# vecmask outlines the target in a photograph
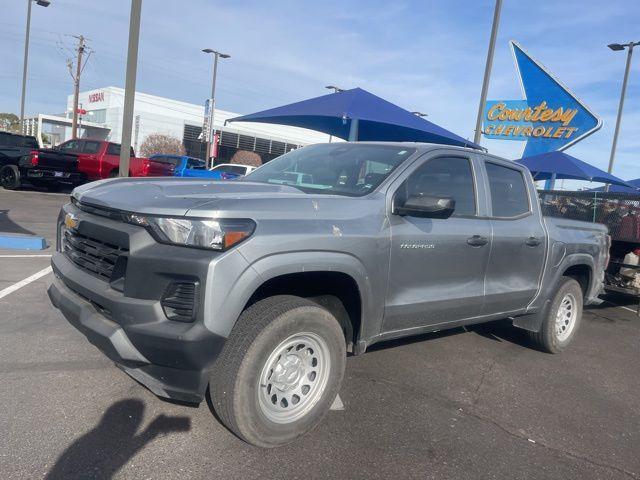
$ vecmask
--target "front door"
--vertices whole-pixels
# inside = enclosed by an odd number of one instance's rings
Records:
[[[536,295],[538,289],[543,268],[546,248],[546,235],[539,216],[534,209],[537,198],[534,192],[529,192],[522,171],[500,163],[485,161],[485,167],[489,189],[493,234],[493,243],[485,280],[486,294],[484,313],[493,314],[512,312],[526,307]]]
[[[386,332],[445,323],[481,315],[483,305],[484,291],[484,275],[491,247],[491,222],[478,216],[478,200],[475,177],[471,159],[463,156],[439,156],[427,160],[408,176],[396,192],[394,201],[402,201],[412,195],[427,195],[453,198],[456,202],[454,214],[450,218],[444,219],[390,215],[391,235],[390,271],[383,328]]]

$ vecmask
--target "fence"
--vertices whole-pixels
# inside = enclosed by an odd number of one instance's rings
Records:
[[[615,240],[640,243],[640,194],[615,193],[587,191],[562,191],[540,190],[539,195],[543,214],[548,216],[566,218],[604,224],[608,227],[611,237]]]

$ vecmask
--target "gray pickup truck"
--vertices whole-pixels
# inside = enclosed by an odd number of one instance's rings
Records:
[[[542,217],[531,174],[521,166],[479,151],[431,144],[362,142],[320,144],[295,150],[268,163],[239,181],[221,182],[198,179],[108,179],[76,188],[59,215],[57,251],[51,261],[56,278],[48,291],[51,300],[67,319],[121,368],[160,397],[200,403],[208,390],[217,416],[235,434],[256,446],[271,447],[288,443],[315,426],[331,406],[341,386],[348,351],[358,356],[380,341],[505,318],[530,333],[532,344],[545,352],[560,352],[571,342],[580,323],[583,304],[597,303],[608,258],[608,234],[602,225]]]

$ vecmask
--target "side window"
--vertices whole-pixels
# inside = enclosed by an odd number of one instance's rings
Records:
[[[409,176],[403,185],[405,198],[412,196],[422,196],[426,195],[433,196],[450,197],[455,200],[455,210],[454,215],[476,215],[476,209],[474,180],[470,160],[462,157],[440,157],[429,160]]]
[[[529,212],[530,208],[527,190],[525,180],[521,172],[517,170],[489,162],[485,162],[486,169],[489,181],[493,216],[505,218],[514,217]]]
[[[190,169],[205,169],[205,166],[204,161],[194,158],[188,158],[187,161],[187,168]]]
[[[77,140],[71,140],[61,144],[58,148],[59,150],[72,152],[73,151],[80,152],[79,143]]]
[[[111,143],[109,143],[107,150],[107,154],[110,155],[114,155],[119,156],[120,154],[120,145]]]
[[[98,152],[100,148],[100,142],[94,141],[84,141],[84,144],[82,148],[82,152],[84,153],[93,154]]]

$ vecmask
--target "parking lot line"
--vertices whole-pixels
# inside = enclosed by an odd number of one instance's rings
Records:
[[[18,254],[16,255],[0,255],[0,258],[27,258],[46,257],[50,257],[53,255],[49,254],[31,254],[33,255],[25,254]]]
[[[0,291],[0,299],[1,299],[21,288],[46,275],[52,272],[52,268],[50,266],[14,284]]]

